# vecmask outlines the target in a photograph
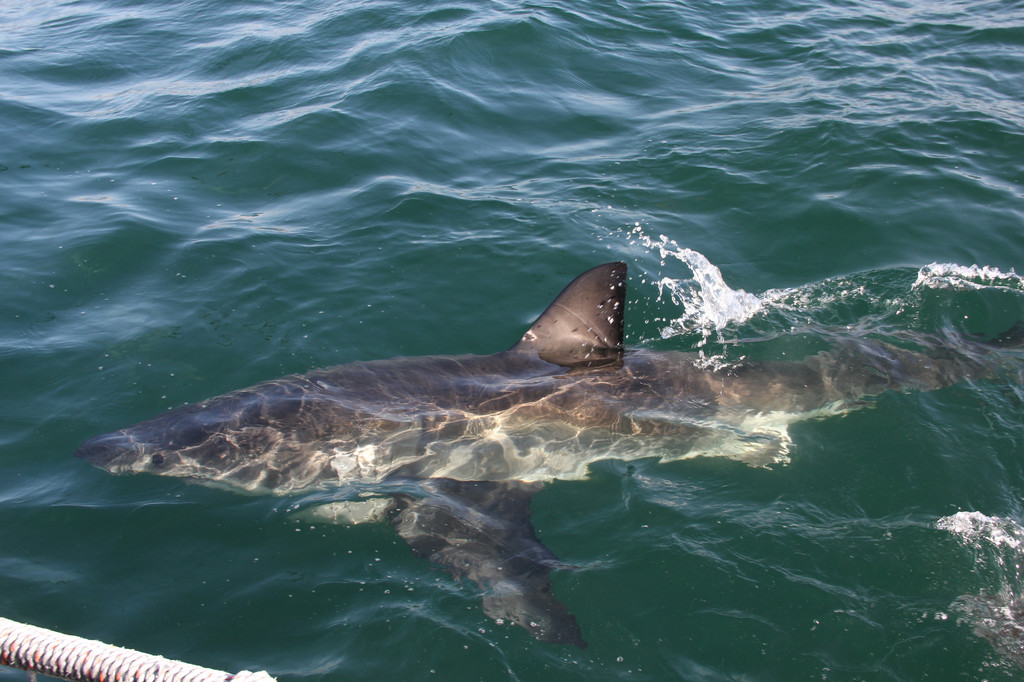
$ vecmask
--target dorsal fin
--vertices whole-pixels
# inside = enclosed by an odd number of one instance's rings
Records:
[[[566,287],[533,324],[512,350],[536,352],[544,361],[572,368],[607,364],[621,360],[627,267],[622,261],[597,266],[581,274]]]

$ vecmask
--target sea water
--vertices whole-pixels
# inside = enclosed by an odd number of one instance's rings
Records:
[[[540,538],[567,566],[553,575],[553,592],[575,613],[590,647],[584,651],[536,642],[521,629],[486,618],[476,589],[414,556],[387,524],[324,525],[295,513],[296,500],[245,496],[155,477],[113,477],[70,456],[81,441],[181,405],[288,373],[355,360],[433,353],[489,353],[509,347],[573,275],[601,262],[624,259],[630,267],[626,332],[629,345],[700,352],[709,368],[805,357],[844,333],[897,342],[918,333],[994,337],[1024,319],[1024,189],[1024,9],[1006,2],[424,2],[43,2],[0,6],[0,613],[9,618],[228,671],[265,670],[283,680],[950,680],[1013,680],[1021,677],[1024,414],[1019,374],[923,394],[885,394],[849,414],[792,425],[787,462],[759,468],[712,454],[683,462],[599,462],[586,480],[554,482],[534,497],[531,516]]]

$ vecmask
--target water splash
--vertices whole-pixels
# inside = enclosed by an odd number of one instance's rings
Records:
[[[949,263],[932,263],[921,268],[911,289],[928,288],[944,288],[957,290],[997,288],[1024,291],[1024,279],[1012,269],[1007,274],[994,267],[973,265],[965,266]]]
[[[990,546],[996,548],[1005,548],[1016,550],[1024,545],[1024,529],[1009,518],[989,517],[977,511],[969,512],[962,511],[950,516],[941,518],[936,523],[937,529],[949,531],[964,545],[968,547]],[[1005,565],[1004,557],[998,555],[996,559],[999,565]]]
[[[667,337],[681,331],[701,330],[706,341],[712,330],[721,332],[728,324],[745,321],[761,311],[763,306],[762,299],[741,289],[732,289],[725,284],[720,269],[715,266],[703,255],[690,249],[679,249],[672,254],[691,268],[694,277],[687,282],[665,277],[658,281],[659,297],[668,295],[675,304],[682,307],[684,313],[676,325],[668,327],[662,334]]]
[[[1009,518],[987,516],[974,510],[973,512],[960,512],[940,519],[935,523],[938,529],[950,532],[971,553],[976,573],[987,586],[981,593],[960,596],[952,607],[961,614],[960,622],[971,625],[975,634],[989,641],[1000,656],[1024,669],[1024,575],[1021,568],[1024,563],[1024,526]]]
[[[645,234],[642,227],[636,225],[630,233],[632,238],[647,249],[658,251],[662,262],[669,258],[674,258],[687,266],[693,275],[691,279],[680,279],[664,276],[656,282],[659,292],[659,300],[663,300],[666,295],[674,304],[682,309],[682,315],[668,324],[662,331],[662,337],[667,338],[699,330],[702,336],[699,346],[704,346],[713,333],[719,333],[731,323],[743,322],[762,310],[764,298],[773,292],[768,292],[760,296],[749,293],[741,289],[732,289],[725,282],[720,269],[711,263],[703,254],[688,248],[681,247],[677,242],[662,235],[656,240]]]
[[[673,277],[671,271],[652,281],[658,289],[658,302],[669,301],[678,313],[661,318],[660,338],[669,339],[697,333],[701,336],[695,345],[706,364],[727,365],[724,355],[704,358],[704,348],[712,341],[723,345],[736,344],[738,334],[732,333],[743,323],[755,322],[758,337],[767,338],[799,332],[841,328],[854,333],[878,333],[884,328],[900,329],[912,323],[921,308],[922,290],[1003,290],[1019,295],[1024,292],[1024,278],[1012,270],[1008,273],[990,266],[933,263],[917,269],[906,267],[887,268],[835,277],[790,288],[770,289],[758,294],[732,288],[725,282],[720,269],[701,253],[684,247],[664,235],[653,238],[638,222],[620,231],[630,242],[658,255],[664,269],[672,259],[681,263],[692,273],[690,277]],[[924,323],[925,331],[934,331],[934,327]]]

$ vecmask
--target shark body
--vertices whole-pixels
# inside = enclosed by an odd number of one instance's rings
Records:
[[[154,419],[86,441],[75,454],[114,473],[146,472],[181,477],[255,493],[296,494],[319,490],[359,490],[365,498],[323,504],[320,518],[387,520],[417,555],[477,584],[482,589],[485,614],[514,621],[542,641],[586,646],[575,617],[551,593],[550,573],[563,565],[536,537],[529,515],[530,500],[546,481],[582,478],[594,460],[656,457],[667,460],[703,454],[726,454],[758,465],[785,458],[788,423],[841,411],[861,399],[889,390],[926,390],[994,374],[1000,362],[991,345],[965,340],[955,346],[937,337],[916,339],[917,351],[853,338],[801,361],[743,365],[716,371],[701,367],[693,353],[624,350],[622,340],[627,267],[624,263],[609,263],[584,272],[565,289],[511,349],[488,356],[427,356],[353,363],[278,379],[168,412]]]

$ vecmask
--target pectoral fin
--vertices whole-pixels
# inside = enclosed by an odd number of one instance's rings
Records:
[[[538,640],[586,647],[575,617],[551,594],[550,571],[563,565],[538,539],[530,522],[529,503],[542,484],[513,481],[458,481],[450,479],[429,479],[423,482],[425,497],[401,496],[401,511],[392,517],[391,523],[415,554],[443,567],[457,578],[468,577],[484,591],[483,604],[485,614],[496,619],[507,619],[523,627]]]

